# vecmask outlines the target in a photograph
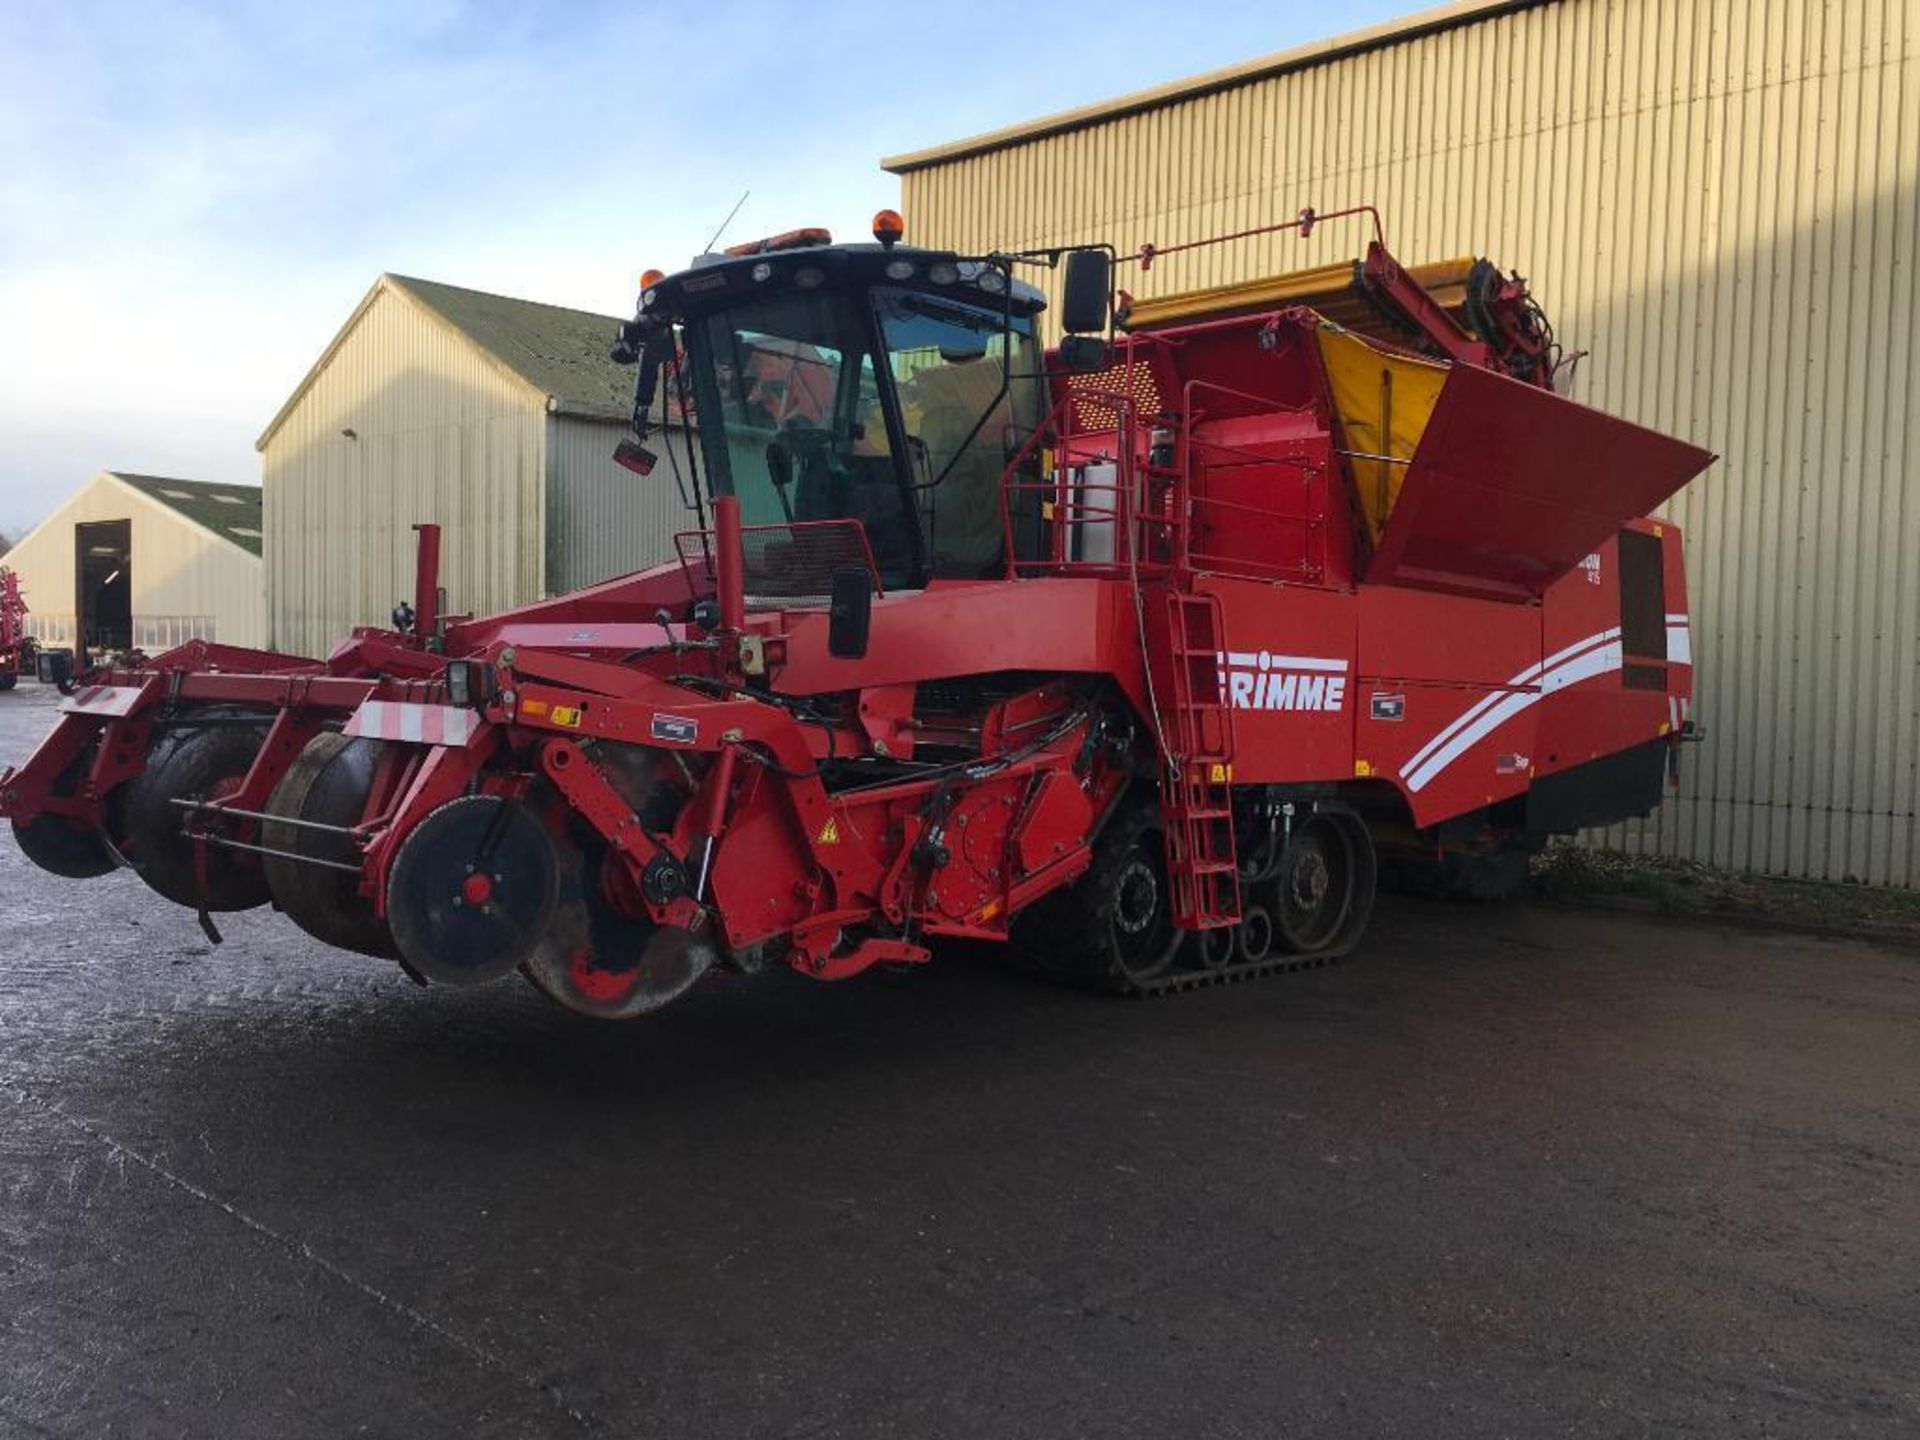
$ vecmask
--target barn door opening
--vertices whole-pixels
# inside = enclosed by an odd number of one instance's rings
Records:
[[[107,650],[122,651],[132,648],[133,634],[131,571],[131,520],[116,520],[76,524],[76,615],[78,619],[77,648],[84,658]]]

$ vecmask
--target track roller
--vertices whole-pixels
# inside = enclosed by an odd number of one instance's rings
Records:
[[[1271,909],[1274,946],[1290,955],[1343,955],[1356,944],[1370,916],[1375,890],[1376,861],[1369,834],[1358,817],[1341,810],[1317,810],[1295,821],[1272,882],[1256,891],[1256,903]]]

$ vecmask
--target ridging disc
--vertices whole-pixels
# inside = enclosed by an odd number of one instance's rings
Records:
[[[384,958],[397,955],[390,927],[374,913],[371,901],[359,892],[359,876],[345,871],[268,856],[263,866],[275,903],[297,926],[330,946]],[[324,825],[350,827],[362,820],[380,756],[380,742],[322,732],[306,745],[274,790],[265,807],[270,814]],[[361,857],[357,846],[346,836],[270,821],[263,822],[261,843],[271,848],[338,863],[357,864]]]
[[[606,903],[600,889],[596,864],[572,851],[563,864],[561,895],[552,924],[522,968],[533,985],[554,1002],[582,1015],[611,1020],[634,1018],[665,1006],[691,988],[718,959],[712,944],[679,927],[665,927],[623,916]]]
[[[499,978],[523,963],[533,951],[553,917],[560,871],[553,839],[532,811],[515,802],[484,795],[461,797],[441,806],[416,826],[400,846],[387,881],[387,915],[399,952],[420,976],[437,983],[469,986]]]

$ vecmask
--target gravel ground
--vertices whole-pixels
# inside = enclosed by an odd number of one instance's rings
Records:
[[[219,949],[127,874],[79,885],[40,874],[0,840],[0,1435],[492,1436],[600,1433],[680,1436],[1911,1435],[1920,1429],[1920,957],[1873,946],[1553,910],[1387,903],[1361,956],[1338,969],[1150,1003],[1103,1001],[1021,982],[972,957],[830,987],[782,975],[712,986],[656,1019],[611,1027],[566,1016],[514,981],[477,992],[419,990],[376,963],[328,953],[267,912],[233,917]],[[52,696],[26,686],[0,698],[0,763],[20,759],[52,719]]]

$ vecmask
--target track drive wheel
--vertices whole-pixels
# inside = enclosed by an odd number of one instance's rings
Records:
[[[243,779],[266,739],[267,722],[250,723],[246,717],[224,712],[205,715],[206,724],[182,723],[165,729],[147,753],[142,770],[110,796],[108,825],[120,850],[153,891],[178,905],[217,912],[241,911],[266,904],[271,897],[258,855],[206,846],[204,897],[196,873],[194,843],[181,832],[190,815],[171,802],[177,799],[206,800],[231,792]]]
[[[1295,824],[1273,881],[1258,889],[1256,901],[1271,917],[1273,947],[1285,953],[1339,956],[1351,950],[1365,930],[1374,899],[1376,866],[1370,836],[1360,819],[1343,811],[1323,810],[1314,812]]]
[[[597,1019],[624,1020],[651,1013],[683,995],[716,964],[718,956],[711,942],[680,927],[659,925],[619,913],[606,899],[601,882],[603,859],[563,846],[560,892],[552,923],[521,968],[531,984],[551,1001],[576,1013]]]
[[[454,798],[428,815],[402,841],[387,880],[387,917],[401,957],[422,979],[441,984],[474,985],[500,978],[522,964],[538,946],[554,912],[560,878],[557,844],[534,812],[521,803],[488,794]]]
[[[269,856],[262,863],[275,904],[303,931],[336,948],[392,960],[398,954],[389,925],[374,913],[371,902],[359,892],[359,876],[346,871]],[[323,731],[308,742],[275,788],[264,809],[272,816],[330,826],[352,827],[362,820],[380,757],[380,742]],[[262,823],[262,845],[334,863],[359,864],[362,855],[346,836],[270,820]]]
[[[1076,883],[1043,899],[1016,920],[1013,939],[1025,967],[1048,978],[1120,994],[1133,994],[1168,970],[1188,935],[1173,924],[1171,888],[1165,865],[1163,841],[1152,805],[1134,802],[1114,816],[1095,841],[1093,865]]]

